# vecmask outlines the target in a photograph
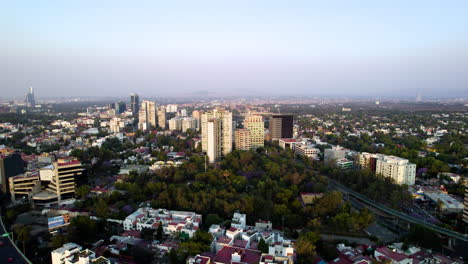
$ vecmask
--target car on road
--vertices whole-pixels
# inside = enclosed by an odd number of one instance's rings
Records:
[[[1,239],[0,241],[0,246],[3,246],[4,244],[4,243]]]
[[[14,259],[12,258],[14,257],[11,257],[7,258],[7,261],[10,263],[12,263]]]

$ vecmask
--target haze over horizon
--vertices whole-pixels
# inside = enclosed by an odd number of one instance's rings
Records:
[[[337,1],[333,3],[314,1],[142,1],[87,1],[11,1],[3,3],[0,22],[0,98],[23,97],[30,85],[35,88],[38,97],[83,96],[126,96],[134,91],[145,97],[199,95],[201,90],[208,96],[235,95],[335,95],[402,96],[414,98],[419,91],[425,97],[443,96],[468,97],[468,1],[457,0],[448,2],[435,1]]]

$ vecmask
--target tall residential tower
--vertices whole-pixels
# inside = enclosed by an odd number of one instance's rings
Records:
[[[139,111],[139,118],[138,129],[145,131],[146,131],[152,128],[156,127],[157,123],[156,122],[157,117],[156,116],[156,106],[155,102],[149,101],[142,101],[141,108]]]
[[[245,118],[244,123],[244,128],[250,130],[250,143],[252,148],[256,148],[265,146],[264,145],[264,135],[265,137],[264,128],[264,122],[262,116],[258,115],[249,115]]]
[[[216,109],[202,114],[201,117],[202,145],[202,150],[206,152],[211,163],[219,159],[221,155],[225,156],[232,151],[233,138],[232,125],[232,113],[226,110],[218,110]]]
[[[157,108],[157,114],[158,122],[158,126],[163,129],[166,129],[166,107],[164,106],[160,106],[158,107]]]

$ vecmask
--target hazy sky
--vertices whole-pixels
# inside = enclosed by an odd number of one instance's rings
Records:
[[[197,94],[220,95],[258,94],[351,95],[408,95],[414,97],[419,90],[423,96],[468,96],[468,0],[391,0],[386,1],[370,0],[287,1],[261,0],[120,1],[114,0],[24,1],[2,1],[0,9],[0,98],[23,96],[30,85],[34,86],[37,97],[62,96],[125,96],[135,91],[142,96],[188,96]]]

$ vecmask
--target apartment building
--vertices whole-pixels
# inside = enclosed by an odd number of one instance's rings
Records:
[[[163,129],[166,129],[166,107],[164,106],[159,106],[157,109],[157,118],[158,126]]]
[[[376,169],[375,173],[383,176],[392,178],[397,184],[402,184],[413,185],[415,182],[416,168],[416,164],[411,164],[407,159],[399,158],[401,157],[389,156],[383,155],[378,158],[376,162]]]
[[[149,101],[142,101],[141,106],[139,112],[139,118],[138,129],[145,131],[146,131],[157,126],[156,107],[156,106],[155,102]]]
[[[173,117],[175,118],[171,118],[168,123],[169,123],[169,130],[175,131],[179,131],[182,130],[182,118],[180,117]]]
[[[245,129],[236,129],[235,134],[235,148],[241,150],[249,150],[252,146],[251,141],[252,139],[251,134],[251,130],[247,129],[243,128]]]
[[[109,123],[110,131],[112,133],[119,133],[122,127],[124,127],[124,122],[120,119],[122,118],[112,118]]]
[[[263,147],[264,145],[265,132],[264,125],[263,117],[259,115],[250,115],[250,114],[245,118],[244,123],[244,128],[249,130],[250,132],[250,140],[251,148],[254,148]]]
[[[232,150],[233,141],[232,120],[232,113],[228,111],[224,110],[219,110],[215,109],[202,114],[201,118],[202,140],[202,150],[206,152],[208,156],[210,163],[212,163],[218,160],[223,156],[229,154]]]
[[[189,129],[193,131],[195,131],[197,127],[197,119],[192,117],[184,117],[182,120],[181,128],[182,132],[186,133]]]

